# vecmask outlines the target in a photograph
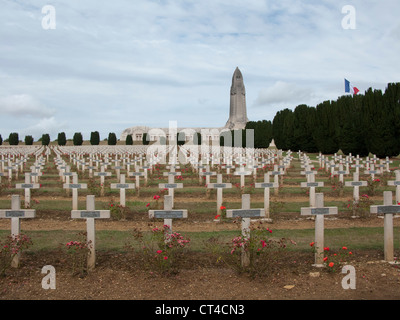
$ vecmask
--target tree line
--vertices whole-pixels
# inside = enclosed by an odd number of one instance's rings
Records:
[[[400,139],[398,139],[400,131],[400,83],[389,83],[384,92],[370,88],[363,94],[341,96],[335,101],[325,101],[312,108],[306,105],[299,105],[294,110],[286,109],[277,112],[272,123],[274,141],[278,149],[287,150],[301,150],[305,152],[321,152],[325,154],[331,154],[341,150],[345,154],[351,153],[355,155],[366,156],[371,153],[381,158],[387,156],[396,156],[400,154]]]
[[[333,154],[340,150],[345,154],[365,156],[371,153],[381,158],[387,156],[396,156],[400,154],[400,139],[398,139],[400,132],[400,83],[389,83],[385,91],[370,88],[363,94],[341,96],[335,101],[325,101],[313,107],[302,104],[292,109],[286,108],[277,112],[272,121],[268,120],[249,121],[244,130],[223,131],[220,136],[220,146],[268,148],[273,138],[278,149],[295,151],[299,150],[312,153],[319,152],[326,154]],[[95,145],[100,144],[100,134],[96,131],[91,133],[90,144]],[[18,133],[10,133],[8,140],[11,146],[19,143]],[[78,131],[72,138],[74,145],[81,145],[83,141],[82,134]],[[60,132],[56,141],[60,146],[67,143],[65,132]],[[200,145],[203,141],[200,133],[196,133],[191,144]],[[184,144],[186,141],[184,132],[179,132],[176,140],[178,144]],[[107,140],[109,145],[117,144],[115,133],[110,133]],[[40,140],[45,146],[51,142],[49,134],[43,134]],[[145,133],[141,142],[145,145],[150,143],[148,135]],[[25,136],[25,144],[33,144],[32,136]],[[133,144],[132,136],[128,135],[125,142],[128,146]],[[253,129],[254,141],[249,140],[248,129]],[[159,143],[163,144],[167,143],[165,136]],[[0,145],[3,141],[0,134]]]
[[[11,145],[17,145],[21,142],[19,139],[19,133],[13,132],[9,134],[8,139],[4,140],[4,142],[8,142],[10,146]],[[100,135],[98,131],[93,131],[95,132],[91,132],[90,139],[90,145],[100,145]],[[83,137],[81,132],[75,132],[72,139],[73,145],[78,146],[83,144]],[[67,140],[65,132],[59,132],[56,141],[58,145],[63,146],[67,144]],[[109,133],[107,141],[108,145],[117,145],[117,140],[116,133]],[[49,145],[51,141],[49,134],[43,134],[41,138],[38,141],[43,145]],[[33,145],[34,140],[31,135],[26,135],[24,141],[26,145]],[[3,139],[0,133],[0,145],[3,145]],[[129,144],[129,141],[126,142]]]

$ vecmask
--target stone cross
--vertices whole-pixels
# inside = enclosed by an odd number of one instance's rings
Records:
[[[215,172],[210,171],[210,166],[208,165],[206,165],[206,171],[204,172],[200,171],[199,174],[206,177],[206,184],[208,185],[210,182],[210,176],[218,174]]]
[[[87,229],[87,242],[89,249],[87,261],[87,267],[89,271],[94,269],[96,261],[95,246],[95,219],[106,219],[110,218],[110,210],[95,210],[95,195],[88,195],[86,201],[86,210],[71,210],[71,218],[75,219],[78,218],[86,219]]]
[[[105,172],[105,170],[104,165],[101,165],[101,171],[99,172],[94,172],[94,176],[100,176],[101,192],[101,196],[105,195],[104,194],[104,190],[105,178],[107,176],[111,176],[111,172]]]
[[[125,169],[123,168],[125,167],[120,165],[120,161],[116,160],[115,162],[115,166],[111,168],[115,170],[116,170],[117,180],[120,180],[120,173],[121,169]]]
[[[390,172],[390,164],[394,162],[390,160],[389,157],[385,157],[387,158],[382,162],[386,164],[386,171],[389,172]]]
[[[353,175],[353,181],[346,181],[345,184],[346,187],[353,187],[353,197],[355,202],[358,202],[359,200],[359,187],[362,186],[367,186],[367,181],[359,181],[359,174],[356,172],[354,172]]]
[[[40,188],[40,184],[35,183],[31,183],[30,179],[31,181],[30,175],[29,173],[25,173],[25,183],[20,184],[16,184],[16,189],[25,189],[25,198],[24,200],[25,204],[25,208],[29,208],[30,207],[31,199],[31,189],[36,189]]]
[[[232,184],[230,183],[222,183],[222,174],[217,174],[217,183],[211,183],[207,184],[207,188],[213,189],[217,189],[217,215],[220,215],[221,213],[221,208],[223,201],[223,189],[228,188],[232,188]]]
[[[276,182],[270,183],[270,178],[268,173],[264,174],[264,182],[262,183],[255,183],[255,188],[264,188],[264,207],[265,215],[267,219],[270,219],[270,188],[278,188],[279,184]]]
[[[26,209],[22,210],[20,204],[20,195],[12,195],[11,204],[11,209],[0,210],[0,218],[11,218],[11,235],[14,239],[20,235],[20,218],[35,218],[37,212],[33,209]],[[12,267],[19,267],[19,254],[16,254],[13,259],[11,263]]]
[[[339,165],[339,169],[338,171],[334,171],[334,174],[338,174],[339,176],[339,181],[342,183],[344,183],[344,175],[346,175],[350,173],[346,170],[343,170],[343,165],[341,162]]]
[[[284,172],[280,171],[278,171],[278,165],[274,165],[274,170],[270,172],[269,173],[269,174],[274,176],[274,182],[279,184],[279,176],[283,176]],[[275,188],[275,195],[279,194],[278,193],[278,188]]]
[[[151,219],[155,218],[156,219],[164,219],[164,225],[167,225],[169,228],[169,233],[172,233],[172,219],[181,218],[187,218],[188,216],[187,210],[180,209],[178,210],[173,210],[172,207],[172,197],[168,195],[164,195],[164,209],[162,210],[149,210],[149,218]]]
[[[244,238],[250,238],[250,223],[252,217],[265,217],[265,212],[264,208],[260,209],[250,209],[250,194],[242,194],[242,209],[231,209],[227,210],[227,218],[231,218],[242,217],[242,234]],[[242,250],[242,266],[249,266],[249,258],[248,253]]]
[[[168,183],[166,184],[159,184],[159,188],[162,189],[168,189],[168,195],[171,196],[172,200],[172,209],[174,206],[174,189],[177,188],[183,188],[183,184],[181,183],[175,183],[174,180],[175,175],[168,175]]]
[[[318,187],[322,187],[324,186],[324,182],[315,182],[315,174],[309,174],[307,177],[308,182],[301,182],[301,186],[302,188],[306,188],[306,187],[310,188],[309,193],[309,199],[310,207],[315,207],[316,203],[316,197],[315,188]],[[305,173],[306,175],[308,171],[305,171]]]
[[[393,205],[392,200],[392,191],[384,191],[384,205],[376,205],[370,206],[370,212],[374,214],[384,214],[384,260],[393,263],[394,261],[393,233],[393,214],[400,214],[400,205]]]
[[[316,203],[315,207],[301,208],[301,215],[310,215],[315,216],[315,246],[316,250],[315,255],[315,262],[314,266],[319,267],[323,267],[323,259],[324,237],[324,215],[331,215],[338,214],[338,207],[324,207],[324,197],[323,193],[316,193]]]
[[[73,180],[71,185],[71,183],[67,183],[63,184],[63,188],[66,189],[72,189],[72,210],[78,210],[78,189],[87,189],[87,185],[86,183],[82,184],[83,183],[79,184],[78,181],[78,177],[76,173],[75,172],[72,176]]]
[[[240,187],[244,187],[245,183],[245,176],[247,175],[251,175],[252,172],[250,171],[245,171],[243,166],[241,165],[239,169],[240,170],[235,170],[234,175],[239,175],[240,177]]]
[[[396,177],[394,181],[388,181],[388,185],[391,186],[396,186],[396,203],[400,203],[400,171],[398,170],[395,171]]]
[[[143,172],[129,172],[128,175],[130,177],[135,177],[135,186],[139,191],[140,185],[140,177],[144,177],[145,173]]]
[[[370,169],[363,172],[366,174],[370,174],[372,180],[374,180],[375,174],[379,174],[379,172],[380,171],[376,170],[375,171],[374,164],[371,164],[370,167]]]
[[[111,184],[111,188],[114,189],[119,189],[120,191],[120,203],[122,206],[126,206],[126,189],[133,189],[135,188],[135,184],[131,183],[125,183],[125,174],[120,174],[120,182]]]

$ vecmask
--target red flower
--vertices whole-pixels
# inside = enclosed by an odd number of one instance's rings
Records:
[[[227,208],[225,206],[221,206],[220,209],[221,210],[225,210]]]
[[[216,215],[214,218],[214,219],[218,219],[220,216],[221,215]]]
[[[147,202],[146,207],[149,207],[150,203],[148,203]]]

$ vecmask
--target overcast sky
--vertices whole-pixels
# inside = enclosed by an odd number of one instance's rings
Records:
[[[27,135],[32,135],[36,141],[44,133],[49,133],[53,141],[59,132],[65,132],[69,139],[78,131],[88,140],[92,131],[99,131],[101,139],[107,138],[109,132],[115,132],[118,138],[125,128],[137,125],[167,128],[170,120],[177,121],[178,127],[222,127],[228,119],[231,78],[237,66],[242,72],[246,89],[248,120],[272,120],[277,111],[303,104],[314,106],[325,100],[335,100],[344,93],[344,77],[363,92],[370,87],[385,90],[388,82],[400,82],[400,0],[369,1],[309,0],[305,1],[271,0],[183,0],[179,1],[149,0],[115,0],[111,1],[77,0],[0,0],[0,133],[5,140],[11,132],[18,132],[21,140]],[[46,5],[51,5],[55,12],[55,17]],[[344,10],[350,5],[355,11]]]

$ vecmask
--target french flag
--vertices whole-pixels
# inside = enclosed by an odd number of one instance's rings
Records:
[[[350,82],[346,79],[344,79],[345,81],[345,92],[347,93],[351,93],[355,95],[357,94],[360,90],[356,87],[351,86]]]

